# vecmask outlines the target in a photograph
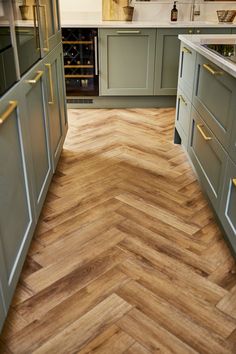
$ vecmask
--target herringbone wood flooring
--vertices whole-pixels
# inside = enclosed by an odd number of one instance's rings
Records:
[[[174,115],[173,109],[131,109],[127,110],[71,110],[69,134],[39,222],[0,342],[1,353],[23,353],[104,354],[197,353],[236,353],[236,267],[215,220],[182,148],[172,143]]]

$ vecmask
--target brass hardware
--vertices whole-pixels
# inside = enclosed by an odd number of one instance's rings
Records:
[[[94,75],[80,75],[74,74],[76,75],[65,75],[65,78],[94,78]]]
[[[53,87],[52,72],[51,64],[47,63],[49,64],[45,64],[45,65],[48,69],[49,75],[50,89],[51,101],[47,102],[51,105],[55,104],[54,103],[54,94]]]
[[[88,45],[93,44],[93,41],[62,41],[62,44],[83,44]]]
[[[187,47],[183,47],[182,50],[182,52],[184,52],[188,54],[192,54],[192,50],[191,52]]]
[[[221,71],[216,71],[208,64],[203,64],[203,67],[209,72],[213,75],[223,75],[223,72]]]
[[[193,32],[193,30],[191,29],[187,32],[190,34],[194,33]]]
[[[212,137],[207,136],[203,130],[202,127],[204,126],[200,124],[197,124],[197,128],[201,134],[204,139],[204,140],[208,141],[212,140]]]
[[[142,32],[139,30],[119,30],[121,31],[116,31],[117,34],[139,34]]]
[[[45,73],[42,71],[37,71],[37,74],[35,78],[30,80],[25,81],[30,84],[36,84],[40,79],[43,75]]]
[[[34,30],[36,41],[36,49],[39,50],[40,50],[39,38],[38,36],[37,21],[37,5],[33,5],[33,16]]]
[[[92,65],[64,65],[64,68],[91,68],[91,69],[95,67]]]
[[[198,29],[196,32],[198,34],[202,33],[200,32],[202,31]]]
[[[231,180],[233,181],[232,182],[236,188],[236,178]]]
[[[186,101],[182,95],[180,95],[178,96],[181,101],[186,105],[184,106],[187,106],[187,102]]]
[[[11,114],[15,109],[17,107],[18,103],[17,101],[9,101],[9,106],[5,112],[0,116],[0,125],[1,125],[9,118]]]
[[[40,5],[38,6],[42,8],[44,13],[45,29],[46,41],[45,39],[46,43],[46,47],[43,48],[44,51],[48,52],[50,50],[49,45],[49,39],[48,26],[47,11],[47,5]]]

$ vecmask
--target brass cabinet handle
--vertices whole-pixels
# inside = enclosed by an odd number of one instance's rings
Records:
[[[187,106],[187,102],[186,101],[182,95],[180,95],[178,96],[181,101],[186,105],[184,106]]]
[[[139,30],[120,30],[115,32],[118,34],[139,34],[142,32]]]
[[[223,75],[223,71],[217,71],[212,68],[209,64],[203,64],[203,67],[209,72],[213,75]]]
[[[9,101],[9,105],[5,112],[0,116],[0,125],[2,125],[10,116],[13,111],[14,111],[18,104],[18,102],[14,100],[15,101]]]
[[[45,73],[42,71],[37,71],[37,74],[35,78],[30,80],[25,81],[30,84],[36,84],[40,79],[43,75]]]
[[[38,19],[37,12],[37,5],[33,5],[33,18],[34,28],[34,32],[36,40],[36,49],[39,50],[40,50],[39,37],[38,31],[37,28],[37,23]]]
[[[236,178],[232,179],[232,182],[235,187],[236,187]]]
[[[187,31],[189,32],[187,33],[192,34],[193,32],[193,30],[191,29]]]
[[[201,30],[199,29],[195,32],[198,34],[202,33],[201,32]]]
[[[46,47],[43,48],[44,51],[48,52],[50,50],[49,45],[49,39],[48,26],[47,11],[47,5],[38,5],[43,9],[44,15],[45,28],[46,40]]]
[[[44,65],[48,68],[49,75],[50,89],[51,101],[47,102],[52,105],[54,104],[54,95],[53,86],[52,71],[51,64],[48,63]]]
[[[191,52],[187,47],[183,47],[182,50],[182,52],[184,52],[188,54],[192,54],[192,50]]]
[[[197,128],[201,134],[204,139],[204,140],[208,141],[212,140],[212,137],[207,136],[203,130],[202,127],[204,126],[200,124],[197,124]]]

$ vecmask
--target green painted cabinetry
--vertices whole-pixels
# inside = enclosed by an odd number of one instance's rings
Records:
[[[180,42],[178,38],[178,34],[187,34],[189,30],[184,28],[178,29],[157,29],[156,49],[155,66],[155,76],[154,95],[176,95],[178,76],[179,54],[180,46]]]
[[[22,92],[24,96],[24,113],[27,120],[27,130],[28,142],[31,153],[30,158],[31,176],[33,191],[34,201],[36,216],[38,217],[42,207],[52,175],[52,167],[50,155],[48,120],[46,113],[46,108],[44,102],[44,88],[43,77],[45,73],[43,65],[40,63],[29,72],[21,85]]]
[[[44,69],[45,73],[44,77],[45,81],[45,88],[46,96],[45,96],[47,111],[48,111],[49,131],[53,171],[55,172],[56,167],[61,151],[64,141],[66,133],[68,128],[66,107],[65,98],[64,72],[64,68],[62,47],[60,44],[54,51],[45,58],[44,63]]]
[[[230,141],[229,152],[231,158],[236,164],[236,111],[234,112],[233,125],[231,135]]]
[[[196,52],[192,50],[187,45],[182,43],[181,45],[180,52],[179,70],[178,83],[179,86],[185,93],[190,100],[192,99],[193,88],[194,82],[195,64],[196,60]]]
[[[176,128],[181,138],[182,142],[183,145],[187,148],[188,139],[190,123],[191,107],[191,103],[188,98],[183,91],[179,88],[178,91],[176,109],[176,120],[175,125],[176,123]]]
[[[226,149],[229,147],[232,125],[235,119],[236,105],[236,87],[234,78],[212,63],[202,56],[198,55],[197,57],[195,85],[193,99],[193,104],[204,120],[217,138]]]
[[[131,29],[99,29],[99,36],[100,60],[100,95],[130,95],[134,96],[141,95],[153,95],[154,77],[153,79],[154,69],[155,46],[156,40],[156,29]]]
[[[195,34],[199,33],[204,34],[213,34],[220,33],[224,34],[231,33],[231,29],[219,28],[195,28],[189,29],[185,28],[176,29],[157,29],[156,57],[155,62],[155,76],[154,95],[176,95],[178,78],[179,56],[180,42],[178,38],[178,34]]]
[[[30,151],[27,142],[27,118],[25,114],[22,91],[18,87],[13,90],[1,100],[1,110],[0,115],[3,121],[0,125],[0,201],[0,274],[5,305],[8,309],[24,260],[24,257],[28,248],[35,225],[35,221],[33,209],[33,203],[32,186],[30,181],[29,172],[30,167],[29,162]]]
[[[236,253],[236,165],[229,158],[227,166],[224,186],[223,195],[220,212],[220,219],[223,225],[235,253]]]
[[[192,112],[192,122],[189,141],[188,152],[200,178],[202,184],[210,199],[215,210],[218,211],[220,203],[225,170],[226,167],[227,155],[225,151],[212,132],[201,118],[197,112],[193,107]]]

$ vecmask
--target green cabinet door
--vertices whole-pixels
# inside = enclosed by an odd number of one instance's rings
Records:
[[[196,109],[192,108],[192,117],[191,134],[189,140],[188,153],[195,167],[201,182],[216,212],[218,212],[222,193],[222,188],[224,179],[227,157],[226,153],[214,135],[206,125],[195,110]]]
[[[195,84],[193,98],[193,104],[204,120],[224,147],[228,150],[233,121],[235,120],[236,104],[236,80],[231,76],[201,55],[197,55],[196,67]]]
[[[236,195],[236,165],[229,159],[227,164],[226,175],[224,185],[223,194],[220,211],[220,219],[228,237],[231,245],[236,253]]]
[[[65,98],[64,79],[63,61],[63,57],[62,46],[60,45],[46,57],[44,61],[45,73],[45,90],[46,104],[48,112],[49,122],[50,140],[51,154],[53,166],[53,170],[55,171],[56,167],[63,145],[67,129],[67,118]]]
[[[176,109],[176,120],[175,125],[178,132],[181,138],[181,142],[186,149],[187,149],[188,140],[190,123],[191,115],[191,103],[188,99],[184,93],[179,87],[178,91]]]
[[[59,0],[39,0],[39,9],[40,27],[41,31],[40,32],[43,51],[45,55],[51,50],[57,46],[61,40],[60,21],[59,4]]]
[[[41,64],[32,69],[25,78],[21,86],[24,97],[24,113],[27,120],[29,150],[31,151],[31,175],[35,207],[36,217],[38,217],[43,204],[52,175],[52,166],[50,156],[49,133],[46,107],[44,103],[45,97],[43,78],[45,74],[45,67]]]
[[[156,49],[155,70],[155,74],[154,95],[176,95],[177,91],[178,73],[179,62],[180,44],[178,37],[179,34],[188,34],[188,29],[181,28],[183,29],[157,29]]]
[[[193,87],[194,84],[196,56],[196,52],[194,51],[184,43],[181,43],[180,53],[179,72],[178,83],[179,87],[183,90],[190,100],[192,99]]]
[[[134,96],[141,95],[153,95],[154,76],[154,63],[155,49],[156,29],[128,29],[99,29],[99,36],[100,62],[100,95],[104,96],[121,95],[130,95]]]
[[[236,28],[232,28],[232,34],[236,34]]]
[[[31,238],[35,224],[35,220],[32,211],[32,206],[33,202],[31,188],[29,180],[29,168],[28,159],[29,151],[25,141],[27,137],[26,126],[26,119],[22,105],[23,97],[18,86],[1,100],[1,108],[0,115],[2,122],[0,125],[0,213],[0,277],[2,285],[2,290],[6,307],[8,308],[18,279]]]

